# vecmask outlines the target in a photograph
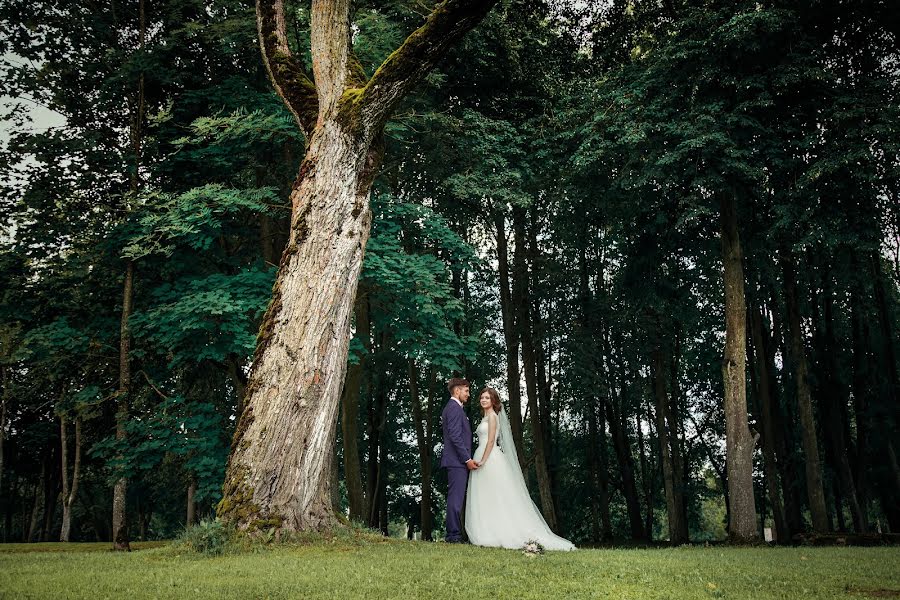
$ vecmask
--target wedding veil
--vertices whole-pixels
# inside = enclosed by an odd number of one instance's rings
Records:
[[[551,531],[538,507],[534,504],[527,487],[517,454],[517,450],[506,413],[506,409],[502,407],[498,416],[499,426],[499,435],[498,442],[501,450],[507,458],[506,462],[512,474],[512,478],[530,504],[537,516],[550,533]]]

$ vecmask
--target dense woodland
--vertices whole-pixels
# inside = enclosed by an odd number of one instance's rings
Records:
[[[900,470],[897,429],[900,412],[900,29],[900,3],[872,0],[588,2],[503,0],[405,97],[385,124],[381,163],[371,188],[372,226],[353,307],[353,331],[330,472],[335,512],[386,534],[441,538],[446,475],[437,465],[446,380],[454,374],[501,390],[533,496],[551,528],[582,546],[612,542],[748,540],[771,528],[779,543],[810,532],[900,532]],[[168,539],[199,519],[221,513],[226,460],[247,393],[248,373],[292,227],[291,195],[308,141],[271,85],[260,51],[255,7],[244,0],[162,0],[75,2],[7,0],[0,7],[4,117],[11,135],[0,156],[0,370],[0,537],[3,541]],[[352,6],[352,52],[365,79],[420,25],[430,7],[410,0],[373,0]],[[309,2],[286,3],[287,44],[305,71],[312,72]],[[64,125],[41,129],[28,121],[32,104],[64,116]]]

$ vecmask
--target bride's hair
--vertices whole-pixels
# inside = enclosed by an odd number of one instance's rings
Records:
[[[479,394],[479,398],[486,393],[491,397],[492,407],[495,413],[499,414],[502,409],[502,405],[500,399],[499,394],[496,389],[489,387],[485,387]]]

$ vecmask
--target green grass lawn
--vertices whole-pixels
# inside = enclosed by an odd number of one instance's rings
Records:
[[[685,547],[670,549],[607,549],[554,553],[531,559],[516,551],[418,542],[339,539],[209,558],[183,552],[176,546],[157,547],[129,553],[100,552],[109,545],[84,544],[0,545],[0,598],[130,598],[204,598],[227,599],[274,598],[442,598],[541,598],[680,599],[725,598],[767,599],[772,598],[900,598],[900,548],[773,548]]]

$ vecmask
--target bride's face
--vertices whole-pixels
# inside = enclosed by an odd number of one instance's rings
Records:
[[[487,393],[485,393],[480,396],[479,401],[480,406],[485,410],[486,410],[492,407],[492,401],[490,395]]]

